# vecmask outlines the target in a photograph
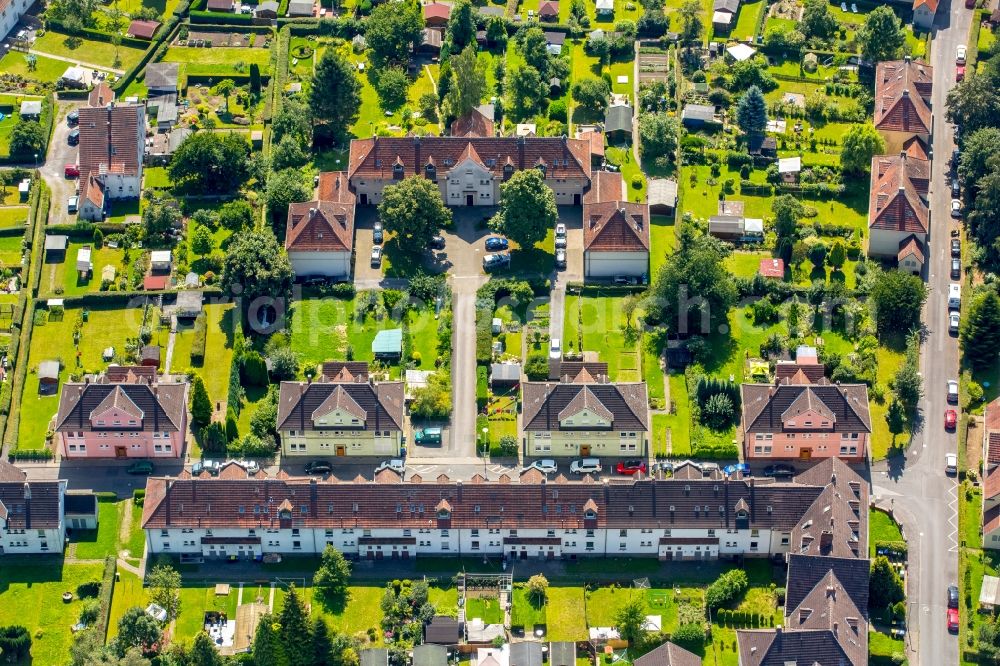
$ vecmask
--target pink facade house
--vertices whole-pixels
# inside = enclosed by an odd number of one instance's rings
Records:
[[[779,373],[774,384],[742,384],[744,456],[746,461],[808,461],[836,457],[849,463],[864,461],[869,437],[872,431],[867,389],[863,384],[834,384],[824,377],[811,378],[806,370],[814,370],[815,363],[801,363],[793,374]]]
[[[182,455],[187,431],[187,408],[188,382],[182,377],[158,376],[148,368],[127,368],[117,367],[102,375],[86,377],[83,382],[69,382],[64,385],[54,427],[62,457],[82,459],[103,458],[177,458]]]

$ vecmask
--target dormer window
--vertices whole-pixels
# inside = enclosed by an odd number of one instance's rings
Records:
[[[397,180],[401,180],[403,177],[403,173],[404,169],[402,164],[396,163],[393,167],[393,179]]]
[[[589,519],[593,519],[596,518],[596,514],[593,510],[587,509],[584,514],[585,518]]]
[[[547,168],[545,164],[543,163],[539,163],[536,167],[543,175],[543,176],[546,174]]]
[[[514,169],[513,165],[509,164],[505,164],[503,168],[503,173],[504,179],[508,179],[512,176]]]
[[[436,179],[436,165],[429,163],[425,167],[425,174],[427,178],[432,179]]]
[[[439,510],[437,514],[439,519],[446,519],[450,518],[450,510],[449,512],[448,510],[443,508]]]

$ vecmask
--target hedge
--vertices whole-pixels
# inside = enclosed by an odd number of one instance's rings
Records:
[[[480,365],[477,368],[477,379],[476,390],[477,405],[480,410],[485,408],[488,402],[489,396],[488,372],[486,366]]]
[[[265,122],[270,121],[277,113],[284,98],[283,93],[288,74],[288,62],[291,34],[290,30],[282,29],[278,34],[277,44],[271,53],[271,69],[275,74],[268,82],[268,86],[265,93],[265,101],[263,114]]]
[[[218,31],[230,33],[247,33],[264,34],[269,33],[273,34],[275,32],[273,28],[270,24],[264,25],[252,25],[246,26],[241,29],[234,29],[234,26],[230,25],[216,24],[203,24],[199,23],[196,30],[205,32]],[[214,12],[207,12],[216,15],[218,14]]]
[[[476,313],[476,353],[477,363],[489,363],[492,359],[492,329],[493,309],[489,301],[481,299],[477,302]]]
[[[81,100],[88,99],[91,91],[90,89],[69,89],[57,91],[57,98],[60,100]]]
[[[108,43],[113,43],[112,40],[115,35],[106,32],[85,28],[72,30],[64,26],[61,21],[54,19],[47,19],[47,26],[49,31],[65,34],[69,38],[73,36]],[[149,41],[122,36],[120,44],[131,48],[145,49],[150,45]]]
[[[240,377],[240,369],[243,361],[244,347],[244,339],[242,334],[238,333],[235,337],[234,344],[234,350],[231,362],[229,382],[227,396],[227,409],[231,410],[239,417],[242,407],[242,399],[244,391]]]
[[[100,612],[97,623],[94,629],[98,636],[104,636],[106,631],[111,609],[113,593],[115,587],[114,582],[117,568],[116,557],[108,555],[105,560],[105,568],[101,582],[100,601]]]
[[[201,366],[204,360],[207,336],[207,320],[204,311],[197,316],[194,325],[194,338],[190,355],[192,363]]]
[[[189,18],[191,24],[219,24],[236,25],[248,27],[252,26],[253,18],[252,14],[245,14],[223,13],[208,11],[190,11]]]
[[[53,459],[54,455],[51,449],[45,448],[40,449],[16,449],[11,451],[11,455],[15,461],[41,461]],[[10,420],[16,425],[19,421],[19,417]]]
[[[126,225],[122,224],[104,223],[93,224],[80,222],[76,224],[49,225],[47,228],[48,233],[65,235],[71,238],[81,238],[90,241],[93,237],[94,229],[100,229],[105,236],[112,234],[123,233],[126,231]]]
[[[139,488],[133,490],[133,503],[137,506],[143,506],[144,504],[145,493],[146,493],[145,489],[137,489]]]
[[[905,541],[885,540],[875,540],[874,545],[875,551],[877,555],[892,555],[905,558],[908,554],[908,546]]]

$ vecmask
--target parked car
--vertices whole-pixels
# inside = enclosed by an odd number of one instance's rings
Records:
[[[763,475],[767,477],[778,478],[788,478],[794,476],[795,472],[794,468],[786,464],[774,464],[767,466],[764,470]]]
[[[73,110],[68,113],[66,119],[68,124],[72,126],[77,124],[79,120],[79,114],[77,110]]]
[[[79,198],[76,196],[70,196],[67,201],[67,209],[68,213],[73,214],[77,213],[78,209]]]
[[[560,248],[556,250],[555,257],[555,261],[557,269],[565,269],[567,261],[566,256],[566,249]]]
[[[952,279],[959,279],[961,275],[961,261],[957,258],[953,258],[951,261],[951,269],[950,274]]]
[[[150,475],[153,471],[153,464],[148,461],[137,461],[128,467],[125,471],[129,474],[144,475]]]
[[[373,229],[373,243],[377,245],[381,245],[384,240],[384,233],[382,229]]]
[[[556,462],[552,459],[539,459],[527,466],[527,469],[534,468],[546,474],[551,474],[556,472],[558,468]]]
[[[381,246],[375,245],[372,250],[370,258],[372,267],[379,267],[381,263],[382,255],[382,250]]]
[[[737,473],[741,473],[744,475],[750,475],[750,468],[748,464],[744,463],[729,464],[722,469],[723,473],[729,476],[733,476]]]
[[[951,202],[951,217],[957,219],[961,217],[962,213],[962,202],[958,199],[953,199]]]
[[[507,254],[488,254],[483,256],[483,268],[487,271],[498,268],[508,266],[510,262],[510,256]]]
[[[555,360],[561,359],[561,344],[559,338],[551,338],[549,348],[549,358]]]
[[[432,238],[429,244],[432,249],[444,249],[446,242],[443,236],[436,235],[432,237]]]
[[[629,475],[633,475],[637,473],[641,473],[645,474],[647,470],[646,464],[643,460],[628,460],[618,463],[616,467],[617,474]]]
[[[956,428],[957,420],[957,413],[954,409],[949,409],[945,411],[944,420],[944,425],[947,430],[953,430]]]
[[[947,401],[950,403],[957,403],[959,396],[959,386],[957,380],[949,380],[947,383]]]
[[[947,591],[947,607],[957,609],[959,602],[959,591],[957,585],[949,585]]]
[[[64,167],[64,176],[67,178],[78,178],[80,174],[78,166],[74,164],[66,164]]]
[[[951,239],[950,246],[950,250],[951,256],[956,258],[961,256],[961,243],[960,239],[956,237]]]
[[[557,250],[560,249],[565,249],[567,246],[567,238],[564,236],[560,237],[556,237],[554,241],[554,246]]]
[[[402,475],[405,470],[405,462],[401,459],[391,459],[381,462],[375,469],[375,474],[387,469],[389,469]]]
[[[959,612],[957,608],[949,608],[947,611],[947,627],[949,632],[957,633],[959,629]]]
[[[504,251],[509,248],[509,243],[507,239],[502,237],[492,236],[486,239],[485,244],[486,250],[493,252]]]
[[[958,333],[960,326],[960,313],[956,311],[951,311],[949,314],[949,331],[953,333]]]
[[[250,474],[255,474],[260,471],[260,466],[255,460],[239,459],[228,461],[226,462],[234,462],[242,467]]]
[[[965,75],[965,65],[957,65],[956,68],[956,82],[963,82]]]
[[[952,475],[957,474],[957,454],[953,453],[947,453],[946,456],[946,464],[945,471],[947,475]]]
[[[414,432],[414,443],[417,445],[441,445],[442,441],[442,429],[439,427],[429,427],[427,428],[419,429]]]
[[[195,462],[192,466],[191,472],[193,476],[198,476],[204,471],[208,472],[213,476],[217,476],[221,468],[221,465],[219,461],[207,459],[203,459]]]
[[[67,136],[67,140],[68,144],[72,146],[76,146],[79,142],[79,136],[80,134],[79,129],[72,129]]]
[[[959,149],[957,148],[953,150],[951,158],[949,164],[953,172],[957,173],[957,171],[960,161],[961,154]],[[958,128],[956,125],[956,136],[958,133]]]
[[[600,473],[602,469],[599,458],[583,458],[583,459],[571,461],[570,469],[571,473],[578,474],[585,474]]]
[[[967,49],[966,44],[958,44],[956,51],[956,64],[962,65],[966,63]]]
[[[305,469],[304,470],[306,474],[316,474],[314,475],[329,474],[332,470],[332,466],[328,463],[324,461],[311,461],[305,465]]]
[[[555,230],[555,238],[565,238],[567,233],[566,229],[566,225],[563,223],[557,223]]]
[[[960,180],[956,177],[951,180],[951,193],[953,198],[959,198],[961,191]]]

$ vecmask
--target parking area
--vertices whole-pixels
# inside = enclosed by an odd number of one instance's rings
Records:
[[[78,161],[78,147],[69,145],[67,138],[71,130],[75,128],[67,123],[66,117],[69,112],[79,108],[84,102],[58,102],[53,133],[44,165],[40,169],[52,192],[49,220],[49,224],[71,224],[77,222],[77,216],[67,212],[67,199],[76,193],[78,180],[66,178],[64,171],[65,165],[70,164],[76,165]]]
[[[559,222],[565,224],[567,229],[567,266],[561,273],[564,282],[572,281],[577,282],[583,280],[583,256],[584,242],[582,220],[582,208],[578,207],[559,207]]]

